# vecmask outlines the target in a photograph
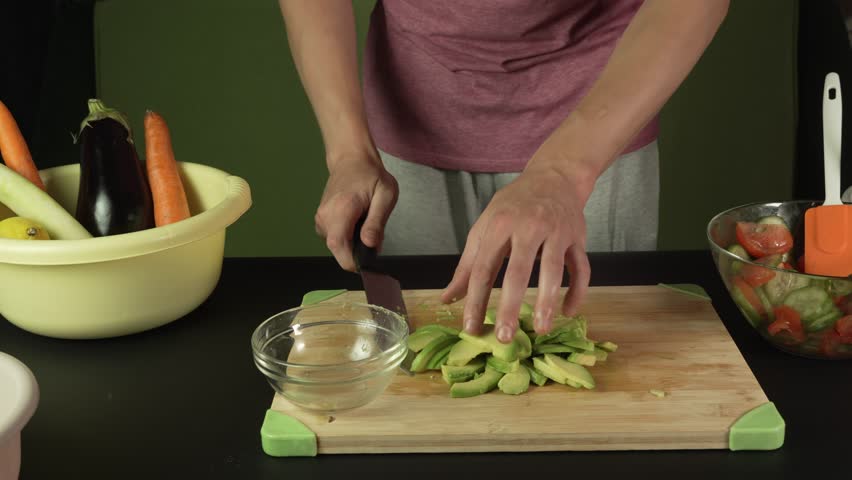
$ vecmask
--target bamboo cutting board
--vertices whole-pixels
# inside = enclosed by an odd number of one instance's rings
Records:
[[[531,385],[527,393],[513,397],[496,390],[484,395],[465,399],[449,397],[449,387],[438,372],[424,372],[410,378],[400,372],[382,396],[365,406],[330,418],[303,411],[276,393],[270,408],[298,419],[316,434],[318,454],[363,453],[609,450],[729,449],[729,429],[740,416],[769,401],[708,300],[658,286],[592,287],[581,310],[589,321],[589,338],[614,341],[620,348],[605,361],[589,368],[597,383],[595,390],[576,390],[550,381],[544,388]],[[416,326],[437,323],[459,327],[464,301],[446,307],[439,302],[439,290],[403,291],[408,311]],[[366,301],[363,291],[351,291],[327,301]],[[526,300],[534,305],[536,289],[529,289]],[[491,305],[497,306],[499,288],[492,293]],[[666,394],[661,399],[648,391],[661,390]]]

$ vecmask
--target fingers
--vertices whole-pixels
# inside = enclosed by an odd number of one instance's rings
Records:
[[[551,330],[555,307],[558,303],[560,290],[564,275],[566,251],[560,244],[554,241],[545,241],[541,256],[538,287],[538,294],[535,308],[534,327],[537,334],[546,334]]]
[[[472,264],[469,268],[469,276],[464,313],[464,327],[467,332],[473,334],[478,333],[483,321],[491,291],[509,246],[511,232],[507,221],[491,221],[486,224],[487,226],[479,243],[479,247]]]
[[[563,308],[563,313],[570,316],[576,314],[580,304],[587,293],[590,279],[591,271],[587,254],[585,253],[583,245],[574,243],[568,250],[565,255],[565,261],[568,267],[570,274],[570,288],[564,299]]]
[[[355,224],[362,214],[364,207],[355,196],[340,197],[327,206],[320,207],[323,213],[319,213],[318,229],[326,233],[325,238],[327,247],[344,270],[355,272],[356,266],[352,254],[352,239]]]
[[[398,187],[396,181],[392,176],[388,175],[388,183],[379,183],[373,195],[364,224],[360,233],[361,239],[365,246],[373,248],[377,248],[381,245],[383,238],[385,226],[398,198]]]
[[[497,311],[497,317],[495,322],[496,334],[499,341],[506,343],[511,342],[518,327],[518,318],[522,301],[529,285],[529,281],[540,241],[525,235],[519,235],[514,237],[512,250],[506,271],[504,275],[500,298],[500,304]]]
[[[442,302],[447,303],[452,303],[465,296],[467,292],[472,267],[479,249],[481,238],[479,231],[481,230],[482,219],[474,225],[468,235],[464,250],[450,282],[444,290],[441,296]]]

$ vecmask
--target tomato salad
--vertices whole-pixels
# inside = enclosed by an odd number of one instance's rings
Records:
[[[787,350],[805,354],[833,357],[852,357],[852,279],[824,278],[802,274],[802,258],[793,260],[794,237],[784,220],[777,216],[767,216],[756,222],[736,222],[736,239],[726,249],[735,256],[753,263],[727,259],[719,265],[733,299],[751,324],[767,339]]]

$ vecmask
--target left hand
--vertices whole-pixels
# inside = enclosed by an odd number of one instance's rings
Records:
[[[534,309],[534,326],[537,334],[550,331],[566,265],[570,271],[570,288],[560,308],[565,315],[573,315],[588,289],[591,268],[585,250],[586,228],[583,210],[591,190],[589,181],[556,166],[567,164],[534,157],[521,175],[497,193],[469,232],[464,250],[452,280],[443,293],[442,300],[447,303],[467,296],[463,315],[465,331],[475,335],[481,327],[492,287],[505,257],[509,255],[495,325],[498,340],[504,343],[511,341],[518,326],[518,316],[529,282],[537,254],[541,253],[537,300]]]

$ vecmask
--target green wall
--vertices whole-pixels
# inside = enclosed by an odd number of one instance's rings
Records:
[[[95,33],[98,96],[129,114],[138,138],[145,108],[159,110],[170,123],[176,154],[180,160],[205,163],[244,177],[252,187],[254,206],[229,232],[227,256],[282,256],[329,255],[313,229],[313,215],[325,181],[324,153],[318,128],[288,51],[285,29],[276,0],[107,0],[96,4]],[[664,110],[660,143],[662,176],[660,248],[705,248],[704,227],[712,214],[731,205],[756,200],[790,197],[794,128],[794,42],[796,1],[756,0],[733,3],[730,15],[712,47]],[[362,42],[373,0],[355,2]]]

